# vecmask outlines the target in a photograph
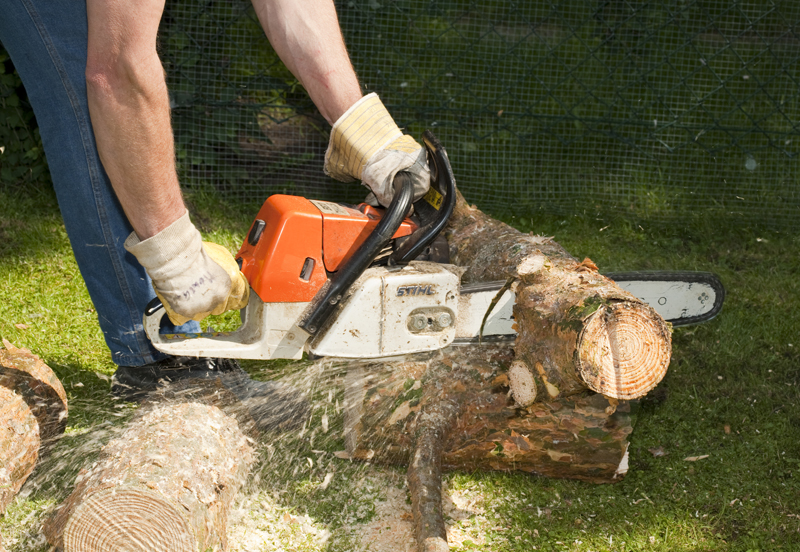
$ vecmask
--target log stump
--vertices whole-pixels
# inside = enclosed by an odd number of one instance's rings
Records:
[[[612,398],[629,400],[641,397],[658,384],[667,372],[671,354],[671,328],[655,310],[602,275],[590,258],[579,262],[551,238],[524,234],[472,207],[460,196],[447,230],[452,262],[466,269],[461,283],[505,281],[515,293],[514,317],[518,336],[514,347],[516,364],[511,372],[512,394],[522,407],[539,400],[548,400],[583,392],[588,389]]]
[[[106,445],[94,465],[79,472],[73,492],[58,508],[43,527],[49,543],[66,552],[98,552],[110,550],[152,551],[167,550],[171,552],[226,549],[227,517],[232,501],[244,483],[255,458],[253,441],[235,418],[207,399],[213,390],[197,400],[197,393],[188,393],[182,400],[158,401],[143,405],[121,434]],[[220,403],[231,403],[228,398]]]
[[[25,349],[15,347],[7,341],[3,340],[5,348],[0,350],[0,516],[4,513],[7,506],[14,498],[33,470],[38,460],[44,456],[66,429],[68,409],[65,390],[55,374],[38,356]]]

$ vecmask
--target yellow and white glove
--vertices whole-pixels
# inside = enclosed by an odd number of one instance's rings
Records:
[[[218,315],[228,310],[241,309],[247,304],[249,293],[248,283],[230,252],[220,245],[203,241],[199,232],[190,220],[188,212],[171,225],[151,238],[141,241],[134,231],[125,241],[124,248],[134,255],[150,276],[156,293],[164,306],[170,319],[174,324],[179,325],[191,320],[200,321],[211,314]]]
[[[402,133],[376,94],[372,93],[357,102],[337,120],[332,129],[328,148],[325,157],[324,170],[327,175],[344,182],[359,180],[373,192],[366,199],[371,203],[374,196],[381,205],[388,206],[393,196],[393,180],[396,172],[405,171],[411,174],[414,187],[414,201],[424,196],[430,186],[430,172],[425,149],[412,138]]]

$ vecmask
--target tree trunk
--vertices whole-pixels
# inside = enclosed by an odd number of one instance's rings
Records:
[[[567,396],[589,389],[613,398],[630,400],[641,397],[658,384],[668,369],[671,352],[670,327],[653,309],[600,274],[589,258],[579,262],[550,238],[526,235],[470,206],[460,196],[447,231],[452,263],[467,269],[462,279],[463,283],[510,281],[516,296],[514,314],[518,336],[515,345],[517,363],[511,373],[512,393],[521,406],[528,406],[535,401]]]
[[[424,360],[365,363],[350,369],[346,377],[345,414],[345,438],[347,451],[353,458],[385,463],[413,466],[417,458],[441,458],[442,469],[475,470],[519,470],[549,477],[577,479],[597,483],[611,483],[624,475],[628,438],[632,430],[636,401],[620,401],[587,391],[571,396],[535,403],[525,408],[519,407],[508,395],[508,367],[513,357],[512,351],[497,345],[454,347],[435,354]],[[420,438],[432,432],[436,434],[439,442]],[[430,451],[418,452],[420,446],[427,447]]]
[[[243,484],[255,457],[251,439],[244,433],[237,420],[206,399],[216,392],[212,390],[198,400],[197,393],[188,393],[182,400],[150,403],[142,406],[121,435],[108,443],[102,450],[99,458],[91,467],[80,472],[73,492],[45,524],[44,531],[50,543],[65,551],[98,552],[109,550],[174,551],[225,550],[227,515],[234,497]],[[230,400],[224,397],[218,402],[230,404]]]
[[[0,349],[0,516],[18,492],[33,470],[36,463],[54,444],[66,428],[68,407],[65,390],[53,371],[37,356],[26,349],[18,349],[3,339],[4,349]]]

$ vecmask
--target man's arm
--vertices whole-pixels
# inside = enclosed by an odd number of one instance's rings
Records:
[[[163,68],[156,52],[156,36],[165,0],[144,0],[134,3],[123,0],[87,0],[89,34],[87,81],[90,112],[101,159],[119,199],[137,235],[143,240],[153,236],[181,217],[185,211],[175,169],[173,136],[169,115],[169,102]],[[290,70],[301,82],[324,117],[332,124],[363,96],[343,41],[332,0],[253,0],[260,21],[275,50]]]
[[[165,0],[144,0],[134,3],[124,0],[87,0],[88,27],[87,90],[90,112],[100,158],[126,214],[138,237],[143,240],[152,237],[180,218],[186,211],[181,195],[175,168],[174,144],[170,120],[169,100],[162,66],[156,51],[156,36]]]
[[[343,40],[333,0],[252,0],[259,19],[273,47],[286,65],[301,82],[322,114],[333,127],[324,165],[325,173],[341,181],[361,180],[375,195],[367,200],[376,204],[388,205],[393,194],[393,179],[397,172],[406,171],[412,175],[416,199],[424,195],[430,185],[430,175],[424,149],[409,136],[404,136],[378,97],[374,94],[363,97]]]
[[[117,196],[134,231],[125,242],[125,247],[145,268],[172,321],[179,325],[190,319],[200,320],[209,315],[243,307],[247,302],[249,287],[229,251],[214,244],[203,244],[201,235],[190,220],[181,195],[175,165],[174,141],[171,127],[169,101],[163,69],[156,50],[156,36],[165,0],[87,0],[88,40],[86,77],[89,108],[99,154]]]
[[[274,49],[286,66],[300,81],[323,116],[330,124],[334,124],[346,111],[363,96],[343,40],[334,4],[331,0],[252,0],[257,15]]]

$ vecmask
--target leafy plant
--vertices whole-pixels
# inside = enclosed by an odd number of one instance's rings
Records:
[[[9,185],[40,183],[50,180],[41,140],[34,115],[21,81],[6,50],[0,44],[0,184]]]

